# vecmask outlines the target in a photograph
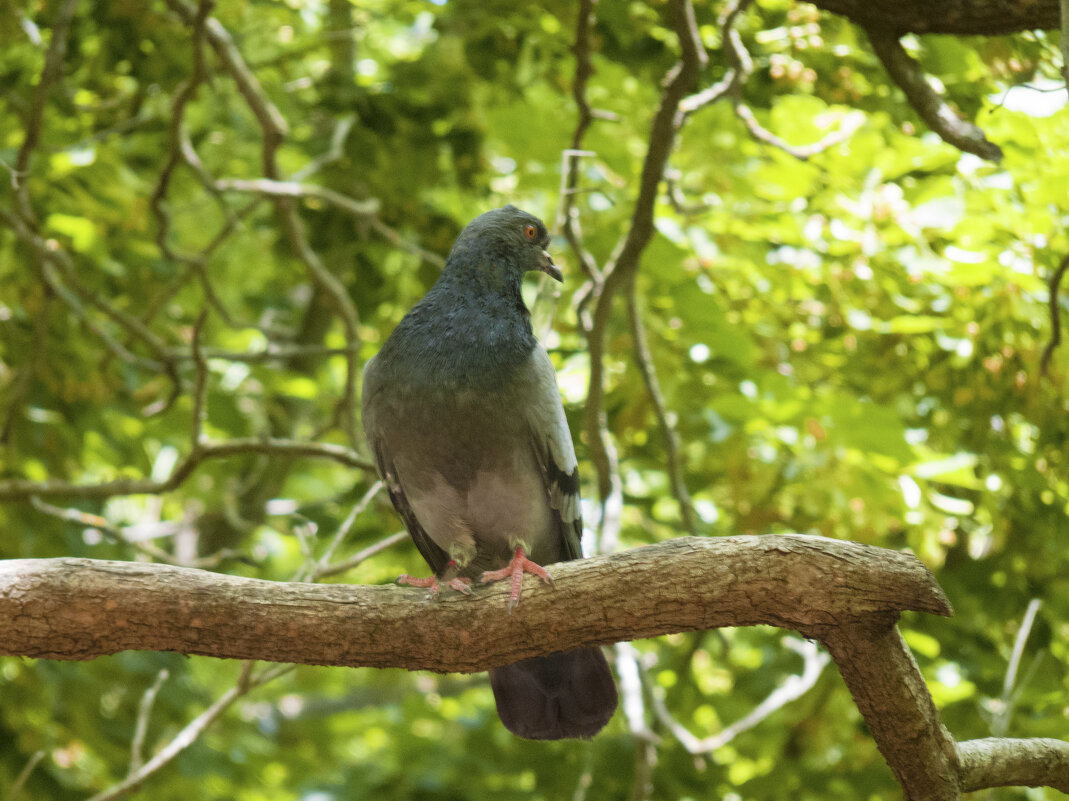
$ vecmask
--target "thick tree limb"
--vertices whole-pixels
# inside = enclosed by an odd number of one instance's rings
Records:
[[[451,595],[429,603],[421,591],[391,586],[336,586],[269,582],[164,565],[77,559],[0,560],[0,653],[77,661],[129,649],[166,650],[222,657],[319,664],[472,672],[557,650],[722,626],[767,624],[796,630],[826,645],[908,799],[958,799],[962,791],[1012,784],[1069,787],[1069,743],[1052,740],[982,740],[956,744],[943,726],[915,661],[894,625],[901,610],[950,615],[951,606],[930,572],[911,555],[854,543],[800,535],[682,538],[630,551],[553,566],[554,587],[529,582],[517,614],[505,615],[507,586],[479,588],[474,597]]]
[[[806,631],[813,627],[860,624],[875,615],[892,619],[902,609],[949,615],[950,605],[930,573],[911,555],[852,543],[799,535],[759,537],[681,538],[645,548],[553,566],[555,588],[528,582],[518,612],[505,615],[507,586],[495,585],[477,590],[474,598],[446,594],[439,603],[426,603],[423,591],[391,586],[351,586],[269,582],[165,565],[78,559],[0,560],[0,653],[58,659],[87,659],[128,649],[174,651],[220,657],[320,664],[474,672],[550,651],[723,626],[766,624]]]
[[[998,786],[1049,786],[1069,795],[1069,742],[1045,738],[1025,739],[1000,738],[987,738],[957,743],[958,758],[961,764],[961,783],[963,792]]]
[[[935,4],[921,0],[874,3],[867,0],[818,0],[813,4],[822,9],[845,16],[863,27],[896,35],[907,33],[940,33],[962,35],[1001,35],[1036,29],[1057,29],[1059,22],[1058,0],[1036,0],[1032,2],[1013,2],[1009,0],[941,0]]]
[[[953,739],[943,725],[912,654],[895,625],[895,615],[874,616],[860,624],[826,630],[818,636],[830,651],[881,752],[892,769],[910,801],[951,801],[960,797],[957,757]]]

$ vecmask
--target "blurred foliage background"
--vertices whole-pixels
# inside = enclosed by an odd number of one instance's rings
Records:
[[[1069,249],[1069,119],[1056,36],[906,37],[907,48],[1006,155],[998,165],[961,153],[927,131],[851,23],[804,4],[764,0],[736,22],[755,65],[742,93],[759,122],[792,145],[809,145],[853,119],[854,134],[804,161],[753,138],[726,102],[693,113],[675,144],[636,281],[638,303],[700,535],[812,533],[915,552],[935,573],[957,610],[953,619],[909,616],[902,626],[953,736],[1064,737],[1069,727],[1069,345],[1055,350],[1045,377],[1039,361],[1051,334],[1047,282]],[[62,3],[37,1],[0,9],[0,478],[96,485],[125,478],[164,482],[190,453],[198,363],[205,381],[202,434],[214,442],[272,437],[364,450],[352,402],[361,366],[430,284],[460,227],[483,210],[512,202],[553,221],[561,208],[562,155],[574,133],[575,4],[452,0],[221,0],[210,12],[258,85],[241,87],[218,50],[197,41],[194,5],[157,2]],[[140,791],[153,799],[289,800],[490,798],[847,799],[896,797],[897,787],[835,671],[778,630],[754,628],[671,636],[615,651],[628,665],[628,706],[594,742],[531,743],[512,738],[498,723],[486,677],[301,667],[242,697]],[[341,526],[376,478],[337,459],[239,451],[203,460],[176,485],[143,494],[9,495],[0,508],[0,557],[159,558],[267,579],[292,580],[342,531],[333,559],[342,563],[401,527],[381,492],[343,531]],[[173,654],[126,653],[88,663],[0,659],[0,799],[30,764],[21,798],[86,799],[127,775],[143,696],[166,668],[142,741],[146,760],[236,683],[241,665]],[[574,203],[588,252],[603,263],[628,228],[662,78],[679,56],[666,5],[602,0],[591,35],[588,103],[600,112],[584,138]],[[637,363],[623,301],[606,329],[605,406],[623,493],[619,548],[687,534],[667,472],[666,441]],[[582,463],[590,549],[597,546],[598,498],[583,415],[590,365],[576,306],[584,275],[562,239],[555,250],[567,278],[559,299],[528,286],[556,366]],[[667,723],[713,738],[806,668],[817,668],[811,689],[712,751],[691,754]],[[325,580],[377,584],[426,569],[406,539]],[[709,60],[702,87],[726,74],[717,4],[695,8]],[[57,76],[42,98],[36,92],[58,18],[70,10],[69,38]],[[276,151],[267,146],[250,94],[271,100],[287,129]],[[240,184],[265,178],[300,180],[305,197],[275,200]],[[42,120],[25,176],[17,170],[36,114]],[[351,313],[316,275],[316,264],[341,282]],[[1054,791],[1005,789],[989,798],[1054,798]],[[346,210],[330,192],[366,205]]]

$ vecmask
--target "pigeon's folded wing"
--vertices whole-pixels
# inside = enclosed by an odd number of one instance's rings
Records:
[[[384,480],[390,499],[419,551],[436,576],[442,573],[449,561],[449,555],[432,540],[417,518],[400,482],[395,465],[380,427],[376,424],[374,400],[377,394],[379,377],[374,367],[375,359],[371,359],[365,370],[364,399],[362,414],[369,443],[380,475]]]
[[[527,364],[529,400],[526,409],[536,461],[541,470],[549,503],[558,520],[562,543],[563,559],[581,558],[582,518],[580,504],[580,488],[577,459],[557,385],[555,372],[545,349],[540,344],[535,346]]]

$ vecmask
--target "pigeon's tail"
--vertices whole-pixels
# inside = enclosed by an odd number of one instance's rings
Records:
[[[566,738],[591,738],[611,719],[617,704],[617,694],[613,678],[604,656],[598,648],[585,648],[567,653],[560,652],[489,670],[489,675],[500,718],[506,727],[517,736],[539,740],[554,740]]]

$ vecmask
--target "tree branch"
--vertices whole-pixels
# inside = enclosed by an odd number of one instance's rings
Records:
[[[12,174],[17,212],[30,226],[36,226],[36,220],[29,197],[28,183],[33,152],[39,143],[49,93],[53,84],[59,78],[66,50],[69,32],[78,0],[66,0],[60,8],[52,27],[52,32],[43,70],[34,91],[25,126],[25,134],[16,157]]]
[[[673,496],[678,504],[683,527],[691,535],[697,534],[695,510],[683,476],[684,471],[680,454],[681,443],[673,422],[673,415],[668,409],[649,347],[634,282],[627,287],[627,304],[634,356],[659,425],[666,450],[666,467]]]
[[[956,743],[961,773],[961,788],[964,793],[985,788],[1001,786],[1049,786],[1069,795],[1069,742],[1045,738],[1025,739],[1001,738],[986,738]]]
[[[177,463],[170,476],[162,480],[139,478],[126,478],[98,484],[78,484],[52,479],[37,481],[22,479],[0,479],[0,501],[25,500],[34,497],[106,498],[123,495],[156,494],[170,491],[181,485],[201,463],[208,459],[250,454],[276,455],[280,457],[306,457],[331,459],[347,466],[374,473],[374,465],[351,449],[331,443],[271,438],[239,438],[230,440],[202,443]]]
[[[1066,272],[1069,268],[1069,252],[1063,258],[1058,267],[1051,276],[1048,283],[1048,299],[1049,315],[1051,326],[1051,336],[1042,353],[1040,361],[1040,375],[1047,375],[1049,368],[1049,364],[1054,352],[1061,343],[1061,322],[1059,305],[1060,295],[1060,284]]]
[[[501,584],[479,589],[474,598],[446,595],[440,603],[425,603],[423,591],[391,586],[339,586],[270,582],[165,565],[78,559],[0,560],[0,653],[60,659],[86,659],[127,649],[161,650],[221,657],[321,664],[474,672],[550,651],[720,626],[767,624],[801,630],[867,621],[874,615],[891,617],[906,609],[949,615],[951,606],[927,569],[910,554],[799,534],[764,537],[680,538],[656,545],[553,566],[555,588],[528,582],[518,614],[505,615],[507,587]]]
[[[473,672],[551,652],[689,630],[763,624],[797,630],[827,646],[879,746],[910,800],[959,798],[961,791],[1018,783],[1069,788],[1069,743],[1052,740],[985,740],[956,744],[943,726],[915,662],[894,623],[904,609],[949,615],[951,606],[930,572],[911,554],[799,534],[708,539],[685,537],[630,551],[553,565],[554,587],[529,582],[518,614],[505,614],[508,586],[481,587],[474,597],[448,595],[432,604],[420,590],[390,586],[334,586],[271,582],[161,565],[80,559],[0,560],[0,654],[79,660],[131,649],[163,650],[222,657],[319,664]],[[188,727],[203,727],[257,681],[246,678]],[[165,758],[163,751],[117,787],[133,786]],[[178,737],[167,749],[181,749],[188,738]]]
[[[591,458],[597,468],[599,497],[604,510],[613,494],[614,448],[608,435],[604,404],[604,372],[603,359],[609,321],[616,294],[634,279],[642,255],[654,232],[653,215],[659,187],[677,133],[677,114],[680,104],[694,83],[707,60],[690,0],[674,0],[670,3],[681,53],[680,59],[666,76],[661,100],[652,122],[647,152],[642,167],[639,188],[628,231],[599,279],[595,282],[591,298],[594,308],[590,325],[586,333],[590,358],[590,373],[586,409],[586,424]]]
[[[1000,161],[1003,155],[1001,148],[987,139],[982,130],[970,121],[961,118],[936,91],[928,81],[920,65],[905,52],[897,36],[869,28],[867,33],[876,54],[892,79],[904,92],[909,103],[926,124],[946,142],[961,150],[991,161]]]
[[[913,656],[895,625],[897,615],[874,615],[860,623],[826,630],[817,635],[829,650],[882,754],[902,786],[909,801],[955,801],[960,797],[958,762],[953,739],[943,725]]]

